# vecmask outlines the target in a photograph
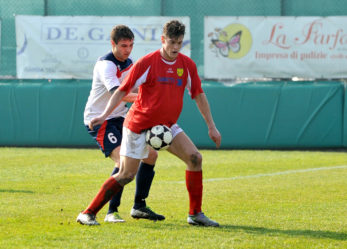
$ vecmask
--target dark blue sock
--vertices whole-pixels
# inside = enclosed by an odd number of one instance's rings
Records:
[[[118,207],[120,206],[122,193],[123,193],[123,188],[114,196],[113,196],[109,203],[109,209],[107,214],[114,213],[114,212],[118,212]],[[120,168],[115,167],[111,175],[118,173],[119,169]]]
[[[137,173],[136,180],[136,187],[135,198],[134,209],[138,209],[146,206],[146,201],[144,200],[148,197],[150,188],[155,174],[154,167],[154,165],[151,165],[141,162]]]

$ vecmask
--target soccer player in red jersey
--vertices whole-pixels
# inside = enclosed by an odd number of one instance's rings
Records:
[[[101,124],[110,113],[132,89],[139,87],[138,96],[126,116],[123,128],[123,136],[120,153],[121,157],[121,168],[119,172],[106,180],[96,196],[84,212],[80,213],[80,223],[84,224],[93,225],[97,213],[110,199],[127,184],[133,180],[137,172],[140,160],[147,157],[149,148],[145,141],[145,131],[155,125],[163,124],[172,128],[173,140],[168,150],[186,163],[186,184],[189,195],[189,214],[187,220],[190,225],[219,226],[219,224],[205,216],[201,209],[203,189],[202,178],[202,157],[197,148],[177,123],[183,104],[183,98],[185,87],[189,90],[191,98],[195,100],[199,110],[207,125],[210,138],[215,142],[218,149],[221,142],[221,136],[213,120],[208,101],[201,87],[201,83],[195,63],[188,57],[180,53],[185,32],[185,26],[177,20],[172,20],[165,24],[161,38],[162,48],[143,57],[136,62],[121,85],[113,94],[103,114],[91,120],[89,124],[90,129]]]

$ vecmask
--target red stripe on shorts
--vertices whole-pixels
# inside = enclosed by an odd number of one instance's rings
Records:
[[[99,143],[103,150],[104,150],[104,138],[106,130],[107,122],[107,120],[105,120],[104,123],[103,123],[98,131],[98,134],[96,139],[98,143]]]

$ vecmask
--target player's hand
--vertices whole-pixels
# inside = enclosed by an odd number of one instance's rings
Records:
[[[106,120],[102,117],[95,117],[97,118],[93,118],[89,123],[89,128],[92,130],[94,130],[94,127],[98,125],[100,125]]]
[[[221,135],[216,127],[214,127],[209,129],[209,135],[212,140],[216,145],[216,148],[219,148],[221,143]]]

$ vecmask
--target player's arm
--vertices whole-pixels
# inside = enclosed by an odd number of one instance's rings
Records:
[[[205,93],[201,93],[197,95],[196,95],[194,99],[195,100],[199,110],[207,125],[208,129],[208,133],[210,137],[215,143],[217,148],[219,148],[221,143],[221,136],[217,128],[216,127],[211,113],[209,104],[206,96]]]
[[[133,91],[129,93],[121,100],[123,101],[132,103],[133,102],[136,100],[138,94],[134,91]],[[112,95],[118,88],[119,87],[114,87],[116,88],[113,88],[110,92]]]
[[[94,126],[101,125],[105,120],[118,105],[119,105],[126,94],[126,91],[122,91],[118,88],[112,95],[104,111],[101,115],[97,117],[92,119],[89,124],[89,127],[92,131]]]
[[[132,92],[130,93],[123,98],[123,101],[127,102],[131,102],[131,103],[135,101],[137,97],[137,93],[132,93]]]

